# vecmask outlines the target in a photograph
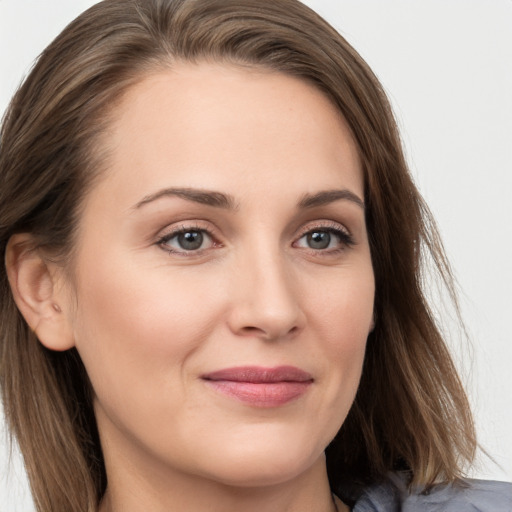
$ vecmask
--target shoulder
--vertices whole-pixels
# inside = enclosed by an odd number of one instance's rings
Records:
[[[437,512],[512,512],[512,483],[468,479],[452,485],[436,485],[426,493],[409,491],[407,487],[407,480],[405,475],[400,473],[391,473],[386,481],[380,484],[371,486],[364,490],[352,509],[353,512],[418,512],[422,511]]]

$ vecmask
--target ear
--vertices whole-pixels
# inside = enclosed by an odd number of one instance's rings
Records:
[[[372,315],[372,317],[369,332],[368,334],[372,333],[374,330],[375,329],[376,315],[375,310]]]
[[[34,248],[34,241],[32,236],[28,234],[18,234],[12,236],[7,244],[5,262],[9,281],[16,304],[29,326],[36,334],[40,342],[49,349],[57,351],[63,351],[74,347],[74,339],[67,312],[67,300],[65,300],[65,291],[58,281],[62,273],[56,264],[44,259],[40,250]]]

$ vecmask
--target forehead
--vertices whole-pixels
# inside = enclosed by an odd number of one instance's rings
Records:
[[[169,70],[151,74],[127,91],[114,113],[114,120],[103,141],[110,156],[106,179],[132,183],[132,192],[141,194],[153,192],[155,188],[171,185],[193,187],[235,189],[243,178],[246,185],[257,188],[266,184],[286,188],[329,188],[341,177],[362,194],[363,182],[356,144],[345,121],[338,110],[322,92],[307,82],[278,72],[239,66],[209,63],[191,64],[180,63]]]

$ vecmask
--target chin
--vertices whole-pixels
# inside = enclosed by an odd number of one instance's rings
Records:
[[[283,438],[276,438],[265,441],[265,436],[261,437],[258,443],[247,443],[243,445],[232,443],[220,454],[211,454],[208,458],[214,465],[208,472],[211,478],[226,485],[241,487],[261,487],[277,485],[290,481],[309,471],[320,461],[324,461],[324,446],[309,446],[305,440],[297,443],[283,442]]]

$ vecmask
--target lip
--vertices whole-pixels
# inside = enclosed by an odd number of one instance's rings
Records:
[[[293,366],[281,366],[272,368],[255,366],[243,366],[239,367],[227,368],[206,374],[201,377],[210,387],[223,394],[255,407],[277,407],[297,399],[305,393],[314,380],[310,373]]]

